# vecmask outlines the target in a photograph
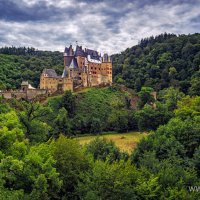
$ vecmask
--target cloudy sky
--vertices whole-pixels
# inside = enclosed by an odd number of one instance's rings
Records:
[[[63,51],[64,47],[70,44],[75,45],[77,40],[79,44],[89,48],[93,48],[102,52],[113,53],[118,53],[136,44],[142,38],[166,32],[180,34],[186,34],[200,32],[200,0],[0,0],[0,46],[30,46],[38,49],[55,51],[56,50]]]

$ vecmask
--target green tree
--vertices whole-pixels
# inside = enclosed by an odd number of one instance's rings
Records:
[[[198,95],[200,95],[200,83],[199,85],[200,81],[200,77],[195,77],[197,78],[193,78],[190,83],[191,83],[191,87],[189,89],[189,94],[193,96]]]
[[[71,91],[66,91],[61,100],[61,104],[60,107],[63,107],[67,110],[69,117],[73,117],[75,113],[75,98]]]
[[[56,167],[58,171],[63,182],[63,184],[61,190],[59,194],[60,198],[65,199],[75,199],[77,198],[76,189],[78,182],[80,178],[80,173],[82,173],[88,169],[89,165],[88,161],[83,152],[81,148],[81,147],[76,140],[68,139],[62,135],[56,141],[52,143],[54,159],[56,160]]]
[[[26,139],[22,129],[22,127],[16,114],[13,110],[11,112],[4,114],[0,114],[0,126],[2,127],[0,135],[1,135],[0,142],[1,149],[0,150],[0,168],[1,172],[0,179],[0,187],[1,197],[6,197],[12,199],[40,199],[48,199],[56,197],[62,183],[59,178],[59,175],[56,170],[55,165],[55,161],[53,158],[51,149],[48,144],[43,144],[35,146],[30,146],[28,140]]]
[[[97,133],[95,134],[100,133],[102,132],[102,123],[99,118],[92,117],[90,120],[91,120],[90,123],[90,133]]]
[[[54,127],[53,125],[54,130],[53,131],[55,136],[58,137],[59,134],[63,134],[67,136],[70,136],[72,134],[72,130],[70,129],[72,129],[71,122],[68,116],[68,113],[65,108],[61,108],[59,111],[59,112],[54,122]]]
[[[102,138],[97,137],[97,138],[90,142],[86,147],[86,152],[87,154],[91,154],[95,161],[96,160],[101,160],[106,161],[106,158],[109,162],[113,162],[117,160],[124,159],[126,160],[128,157],[128,155],[124,153],[121,153],[119,149],[112,141],[108,141],[104,138],[100,139]]]
[[[160,92],[161,94],[162,92],[161,97],[163,102],[167,105],[168,109],[172,111],[176,108],[177,108],[177,105],[178,101],[179,101],[185,96],[184,93],[180,92],[178,89],[171,87],[168,88]]]
[[[24,128],[26,137],[30,139],[31,142],[40,142],[45,141],[47,140],[50,128],[47,123],[47,118],[51,113],[52,112],[50,108],[41,106],[39,103],[26,103],[25,101],[24,106],[24,111],[20,112],[19,115],[20,121],[22,124]]]
[[[170,112],[169,112],[167,107],[157,102],[156,104],[156,108],[154,108],[151,106],[146,104],[143,108],[143,109],[136,111],[135,116],[137,123],[137,124],[139,131],[150,130],[154,130],[160,125],[167,123],[172,116],[173,114]]]
[[[140,98],[138,103],[138,107],[141,108],[146,104],[149,104],[154,102],[155,101],[152,95],[151,94],[153,91],[153,89],[149,87],[142,87],[141,91],[138,93],[138,94]]]
[[[197,171],[197,172],[200,177],[200,146],[195,150],[194,154],[193,161]]]
[[[175,111],[175,116],[183,120],[185,120],[189,118],[192,118],[200,116],[199,103],[200,105],[200,97],[196,96],[198,97],[192,97],[192,98],[188,96],[186,96],[186,97],[182,99],[182,100],[178,102],[177,109]]]
[[[138,178],[139,174],[135,168],[135,167],[130,164],[130,162],[126,162],[122,161],[111,164],[108,162],[104,162],[99,160],[94,163],[94,164],[93,168],[89,171],[83,174],[82,175],[82,179],[83,180],[79,181],[78,188],[79,197],[82,199],[89,199],[93,198],[98,199],[109,199],[107,200],[116,199],[137,199],[137,196],[135,191],[136,181]]]
[[[137,93],[138,92],[140,91],[142,86],[140,78],[137,78],[135,82],[135,86],[134,87]]]

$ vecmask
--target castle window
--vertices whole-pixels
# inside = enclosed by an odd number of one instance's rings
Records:
[[[96,66],[95,69],[96,71]]]
[[[100,71],[100,68],[99,69]]]

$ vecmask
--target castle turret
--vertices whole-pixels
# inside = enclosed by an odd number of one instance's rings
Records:
[[[29,81],[22,81],[21,86],[21,90],[25,92],[28,90],[29,83],[27,82]]]
[[[103,58],[103,62],[108,62],[109,58],[108,54],[104,53]]]
[[[83,49],[82,50],[82,46],[78,46],[78,44],[76,47],[75,56],[77,60],[78,67],[79,67],[82,71],[85,65],[85,61],[84,63],[85,59],[85,53]]]
[[[63,56],[64,54],[64,66],[67,66],[70,61],[71,63],[71,61],[74,56],[74,52],[71,44],[68,49],[66,46],[65,48]]]

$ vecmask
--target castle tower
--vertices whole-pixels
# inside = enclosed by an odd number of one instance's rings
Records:
[[[64,54],[63,53],[64,59],[64,66],[70,65],[69,64],[74,56],[74,52],[71,44],[69,47],[70,48],[65,47]]]
[[[79,69],[81,69],[83,72],[85,65],[85,53],[83,49],[82,50],[82,46],[78,46],[78,44],[76,47],[75,56],[77,60],[77,62]]]
[[[102,58],[102,70],[103,68],[102,73],[102,79],[103,79],[102,81],[107,83],[112,84],[112,64],[110,56],[107,56],[109,55],[105,53]]]

